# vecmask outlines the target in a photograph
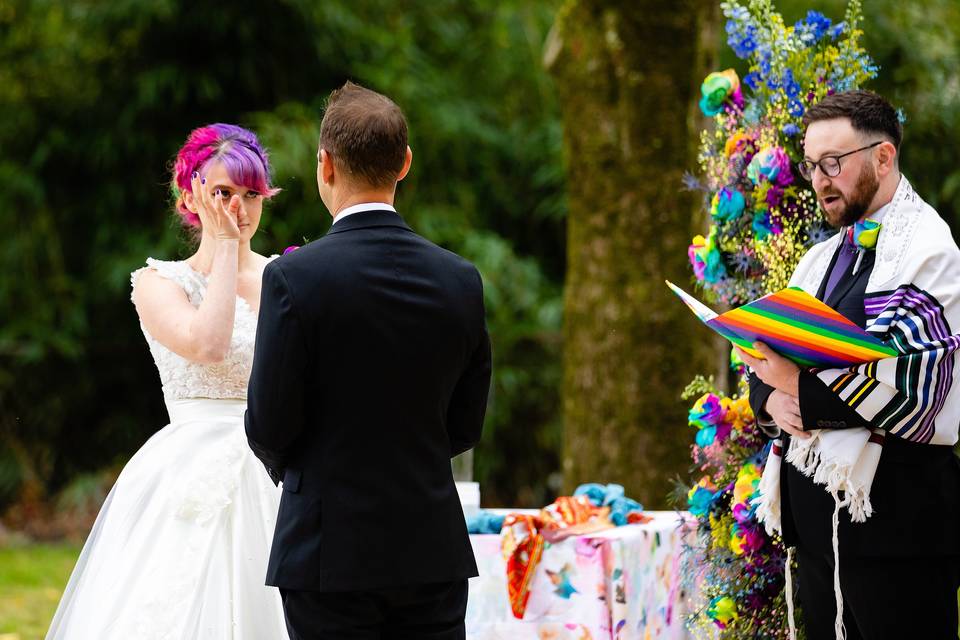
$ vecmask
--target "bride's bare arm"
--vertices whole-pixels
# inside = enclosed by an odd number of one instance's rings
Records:
[[[170,350],[191,361],[202,363],[215,363],[223,360],[228,352],[232,336],[236,306],[238,266],[239,232],[236,221],[237,211],[240,204],[238,195],[233,197],[228,207],[224,207],[222,200],[205,194],[199,183],[199,178],[194,177],[193,192],[199,215],[206,231],[215,237],[213,261],[202,303],[196,309],[189,301],[185,292],[176,284],[164,278],[152,270],[147,270],[140,276],[133,293],[133,300],[142,323],[151,336]]]
[[[196,309],[189,301],[185,292],[180,286],[151,270],[146,270],[139,278],[133,294],[133,300],[142,323],[150,335],[168,349],[191,361],[208,364],[222,361],[227,353],[232,335],[236,305],[237,243],[231,246],[225,243],[217,248],[203,303]]]

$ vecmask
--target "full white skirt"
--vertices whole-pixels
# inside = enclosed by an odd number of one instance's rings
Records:
[[[127,464],[107,498],[85,544],[50,627],[46,640],[193,640],[242,640],[287,639],[279,592],[263,583],[281,494],[247,446],[243,424],[244,401],[196,399],[168,402],[171,423],[151,437]]]

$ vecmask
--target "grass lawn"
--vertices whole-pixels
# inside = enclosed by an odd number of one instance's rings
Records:
[[[0,640],[39,640],[43,639],[80,550],[79,545],[61,544],[33,544],[5,547],[0,547]]]

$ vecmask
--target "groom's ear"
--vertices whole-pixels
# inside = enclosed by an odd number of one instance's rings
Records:
[[[321,178],[324,184],[328,184],[332,183],[335,172],[335,167],[330,155],[326,150],[321,148],[319,152],[319,166],[318,170]]]
[[[397,177],[397,182],[398,182],[404,179],[408,173],[411,167],[412,163],[412,152],[411,147],[407,146],[405,154],[404,164]]]

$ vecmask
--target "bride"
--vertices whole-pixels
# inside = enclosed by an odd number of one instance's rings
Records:
[[[143,331],[160,376],[170,424],[154,434],[127,464],[108,496],[81,553],[48,632],[46,640],[167,639],[258,640],[288,637],[278,591],[263,584],[279,500],[278,491],[246,445],[243,423],[247,383],[252,360],[262,272],[269,259],[251,251],[250,242],[258,227],[264,200],[274,196],[267,157],[254,134],[234,125],[214,124],[193,131],[177,155],[172,180],[178,214],[201,237],[197,251],[186,260],[170,262],[151,259],[131,276],[134,301]]]

